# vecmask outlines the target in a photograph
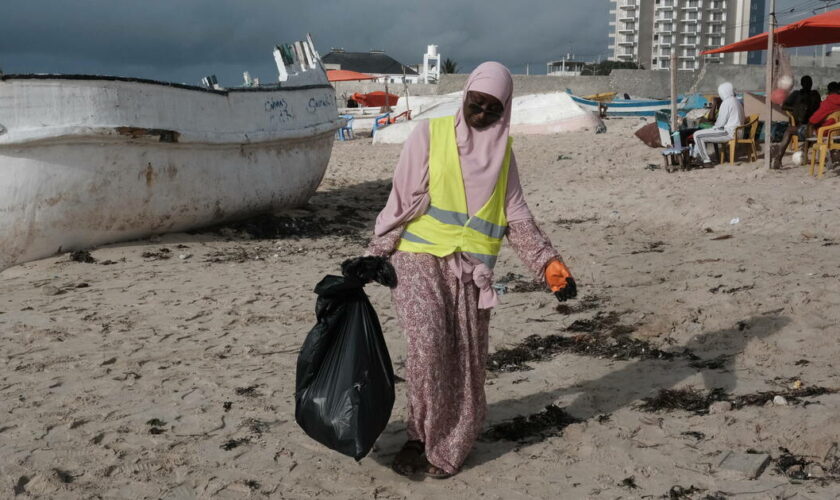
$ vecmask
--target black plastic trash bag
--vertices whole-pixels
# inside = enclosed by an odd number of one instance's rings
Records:
[[[326,276],[315,288],[318,298],[316,304],[317,323],[307,336],[297,361],[296,398],[296,421],[309,436],[331,449],[359,460],[367,454],[389,421],[395,398],[393,369],[377,315],[363,290],[365,281],[374,279],[392,287],[396,279],[388,261],[374,262],[375,257],[364,257],[346,262],[342,267],[345,275],[350,277]],[[365,276],[362,272],[382,262],[387,266],[371,276]]]

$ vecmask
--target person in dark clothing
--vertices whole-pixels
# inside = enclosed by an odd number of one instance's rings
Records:
[[[813,79],[807,75],[801,78],[801,89],[792,92],[784,102],[781,108],[791,113],[794,119],[794,125],[787,128],[784,134],[779,148],[773,160],[773,168],[780,168],[782,157],[788,148],[794,134],[799,137],[800,147],[803,151],[803,158],[807,158],[807,150],[808,146],[807,137],[813,134],[809,121],[812,116],[820,107],[821,99],[819,92],[813,89]]]

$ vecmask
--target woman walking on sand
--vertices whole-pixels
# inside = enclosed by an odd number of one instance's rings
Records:
[[[406,141],[396,168],[389,200],[377,218],[374,237],[368,248],[368,254],[390,258],[399,279],[392,296],[399,322],[407,337],[406,381],[408,394],[407,441],[395,458],[392,469],[403,475],[420,473],[437,478],[451,477],[460,469],[482,429],[487,410],[484,389],[490,309],[498,303],[492,284],[493,268],[505,235],[523,262],[554,291],[559,301],[576,296],[575,282],[545,234],[536,225],[524,198],[509,135],[513,83],[509,70],[499,63],[486,62],[474,70],[465,85],[463,104],[454,117],[436,118],[417,127]]]

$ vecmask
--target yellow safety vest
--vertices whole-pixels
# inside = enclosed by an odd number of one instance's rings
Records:
[[[464,252],[476,258],[492,269],[495,265],[507,227],[505,207],[512,138],[509,138],[502,167],[492,195],[482,208],[470,218],[468,209],[455,132],[454,116],[430,119],[429,182],[430,205],[426,213],[407,224],[397,248],[401,251],[432,254],[441,258],[456,252]]]

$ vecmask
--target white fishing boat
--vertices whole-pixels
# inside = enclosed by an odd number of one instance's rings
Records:
[[[343,122],[337,115],[335,94],[309,36],[306,41],[278,46],[274,53],[280,75],[278,83],[237,88],[201,87],[119,77],[67,75],[0,75],[0,269],[60,252],[197,227],[301,204],[313,194],[322,179],[330,157],[335,131]]]

